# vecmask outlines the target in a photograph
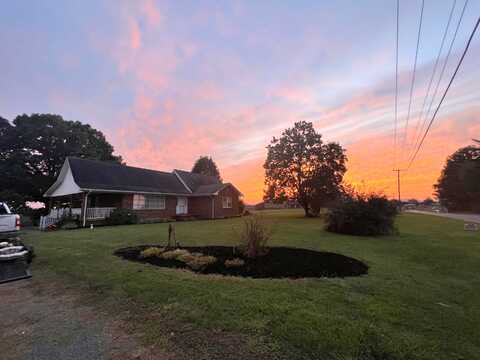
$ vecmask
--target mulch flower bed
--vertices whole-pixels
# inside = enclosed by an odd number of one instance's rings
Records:
[[[334,253],[287,247],[273,247],[266,249],[264,254],[253,259],[245,257],[241,251],[235,247],[217,246],[191,247],[183,247],[176,249],[165,249],[158,245],[141,245],[143,246],[130,247],[117,250],[114,254],[124,259],[150,264],[162,267],[177,268],[185,268],[203,274],[217,274],[259,278],[296,278],[319,277],[344,277],[365,275],[368,271],[368,266],[362,262],[353,258]],[[206,259],[206,261],[194,261],[197,259]],[[176,254],[180,255],[175,258]]]

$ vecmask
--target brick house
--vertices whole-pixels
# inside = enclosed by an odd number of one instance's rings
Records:
[[[173,218],[192,217],[206,219],[226,218],[240,215],[239,201],[242,194],[233,184],[221,182],[214,177],[178,170],[171,172],[165,172],[121,165],[116,163],[68,157],[65,161],[56,181],[43,195],[49,199],[51,211],[57,214],[62,213],[67,209],[71,214],[79,215],[84,227],[88,222],[105,219],[114,208],[123,208],[130,209],[136,213],[141,221],[152,221]]]

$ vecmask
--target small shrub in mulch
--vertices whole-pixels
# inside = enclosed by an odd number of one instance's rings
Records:
[[[244,266],[245,265],[245,261],[239,258],[235,258],[233,259],[226,259],[224,263],[227,268],[240,267]]]
[[[177,248],[179,249],[170,250],[163,253],[160,257],[167,260],[173,259],[177,259],[182,256],[189,254],[189,252],[188,250]]]
[[[161,256],[164,252],[165,250],[164,248],[156,247],[150,247],[146,249],[142,251],[141,250],[140,257],[145,258],[157,256]]]
[[[273,247],[267,248],[263,255],[252,258],[247,256],[239,248],[222,246],[187,247],[166,251],[159,255],[147,257],[142,257],[142,252],[152,247],[161,248],[161,246],[149,245],[119,249],[114,254],[124,259],[139,262],[146,263],[161,267],[190,269],[195,272],[203,274],[217,274],[258,278],[294,278],[317,277],[343,277],[365,275],[368,271],[368,266],[359,260],[338,254],[327,252],[320,252],[306,249],[283,247]]]
[[[214,264],[217,260],[217,258],[213,256],[209,255],[202,255],[200,256],[194,256],[192,260],[186,262],[186,265],[193,270],[198,271],[200,271],[206,269],[209,265]]]

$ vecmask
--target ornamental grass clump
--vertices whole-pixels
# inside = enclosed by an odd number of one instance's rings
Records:
[[[199,271],[204,270],[207,266],[212,264],[216,262],[217,258],[213,256],[201,255],[203,256],[197,256],[192,260],[185,264],[193,270]]]
[[[150,247],[146,249],[142,251],[141,250],[140,257],[142,258],[157,257],[161,257],[161,256],[165,249],[164,248],[156,247]]]
[[[233,268],[242,267],[245,263],[246,262],[242,259],[238,258],[233,258],[235,259],[226,259],[224,263],[225,267],[229,268]]]
[[[179,255],[176,259],[184,263],[189,263],[189,262],[194,260],[198,255],[190,253],[186,253],[186,254]],[[201,253],[200,255],[202,255]]]
[[[177,259],[181,256],[183,256],[189,254],[190,254],[188,250],[180,249],[177,249],[173,250],[167,251],[161,254],[161,257],[166,260]]]
[[[272,228],[265,222],[263,218],[257,215],[253,215],[244,219],[242,228],[239,234],[240,248],[243,249],[245,256],[252,258],[266,254],[266,246],[272,235]]]

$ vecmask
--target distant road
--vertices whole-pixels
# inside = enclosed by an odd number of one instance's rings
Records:
[[[469,222],[473,222],[480,223],[480,214],[472,214],[450,213],[438,213],[425,211],[411,210],[407,210],[406,212],[422,214],[429,215],[444,217],[449,218],[460,220],[463,220]]]

